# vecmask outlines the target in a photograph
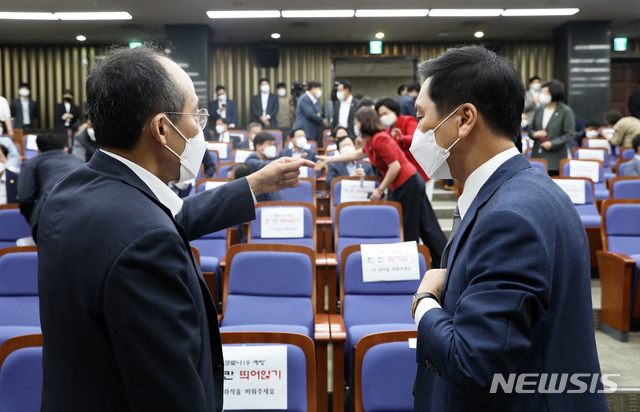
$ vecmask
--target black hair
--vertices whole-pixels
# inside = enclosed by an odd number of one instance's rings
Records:
[[[26,88],[30,90],[30,84],[25,82],[21,82],[19,85],[19,89],[22,88]]]
[[[263,82],[267,82],[270,86],[270,82],[269,79],[265,78],[261,78],[258,83],[259,85]]]
[[[348,129],[340,125],[337,125],[332,131],[331,136],[335,139],[336,139],[337,133],[339,130],[343,130],[347,131],[347,135],[349,135],[349,133]]]
[[[353,141],[353,140],[351,136],[347,135],[348,136],[343,136],[339,138],[338,139],[336,142],[336,146],[338,149],[339,151],[340,144],[346,139],[351,139],[352,143]]]
[[[632,140],[632,145],[635,153],[637,153],[639,148],[640,148],[640,134],[637,134]]]
[[[304,132],[304,129],[300,127],[299,127],[295,129],[292,129],[289,134],[289,138],[292,139],[293,139],[293,136],[294,138],[296,132],[300,130],[303,130]]]
[[[225,90],[226,93],[226,89],[225,86],[221,85],[217,85],[215,89],[216,93],[217,92],[221,90]]]
[[[227,172],[233,172],[236,180],[249,175],[253,172],[251,168],[248,164],[244,163],[234,163],[236,164],[231,165],[228,170]]]
[[[175,82],[163,63],[164,58],[150,46],[131,48],[117,48],[110,51],[90,73],[86,82],[87,105],[90,112],[98,146],[126,150],[133,149],[139,141],[142,129],[150,123],[152,116],[165,112],[183,112],[186,97]],[[166,116],[177,126],[181,118],[181,115],[170,114]]]
[[[598,128],[602,127],[602,122],[599,122],[601,121],[590,119],[592,120],[587,121],[586,123],[586,127]]]
[[[406,88],[407,86],[405,84],[401,84],[398,88],[397,91],[397,93],[399,96],[403,94],[402,93]]]
[[[613,126],[623,117],[621,113],[615,109],[611,109],[605,113],[604,118],[605,121],[608,125]]]
[[[9,154],[9,151],[7,147],[3,145],[0,144],[0,150],[6,158]]]
[[[276,85],[276,89],[282,88],[286,88],[286,84],[283,82],[281,82]]]
[[[389,110],[393,112],[398,116],[400,115],[400,105],[397,103],[398,102],[390,97],[384,97],[380,99],[375,103],[375,111],[378,112],[380,107],[383,106],[387,107]]]
[[[38,135],[36,139],[38,150],[42,153],[52,150],[61,150],[67,147],[67,137],[65,134],[56,132],[46,132]]]
[[[426,79],[431,78],[428,92],[430,99],[434,102],[438,116],[444,117],[464,103],[472,103],[482,116],[489,129],[496,133],[514,140],[520,135],[521,115],[524,110],[525,88],[514,63],[481,46],[468,46],[466,47],[449,49],[438,57],[421,63],[419,67],[419,74]]]
[[[365,97],[361,99],[357,109],[359,109],[363,107],[375,106],[375,103],[371,98]]]
[[[412,81],[413,82],[409,82],[406,86],[407,88],[407,92],[411,92],[414,91],[419,92],[420,90],[420,85],[418,82]]]
[[[222,121],[223,124],[228,125],[229,125],[229,121],[225,118],[219,117],[215,120],[218,121],[218,120]]]
[[[312,80],[307,82],[307,90],[311,90],[311,89],[316,87],[320,87],[322,86],[320,82]]]
[[[265,131],[258,133],[254,136],[253,142],[255,147],[264,143],[268,141],[272,141],[275,142],[275,137],[271,134],[268,132],[263,132]]]
[[[565,95],[565,88],[563,83],[557,80],[550,80],[552,81],[545,82],[542,86],[542,88],[547,87],[551,96],[553,102],[558,102],[563,100]]]
[[[352,87],[352,86],[350,82],[346,80],[339,83],[343,86],[343,89],[348,89],[351,93]]]
[[[69,94],[73,96],[74,96],[74,94],[72,90],[70,89],[64,89],[62,93],[62,95]]]
[[[529,83],[530,85],[533,81],[537,80],[539,81],[542,79],[538,76],[536,75],[532,77],[529,79]]]

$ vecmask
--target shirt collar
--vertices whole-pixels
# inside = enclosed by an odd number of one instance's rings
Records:
[[[2,175],[0,175],[0,183],[6,183],[6,167],[5,169],[2,173]]]
[[[119,161],[128,167],[145,183],[163,205],[169,209],[174,217],[182,210],[183,200],[156,176],[147,170],[133,162],[118,155],[103,149],[99,149],[105,154]]]
[[[640,155],[636,155],[638,154],[634,155],[634,158],[639,161],[640,161]]]
[[[458,207],[462,220],[482,187],[499,167],[509,159],[519,154],[518,149],[514,147],[504,151],[495,156],[475,170],[466,180],[463,192],[458,201]]]
[[[314,105],[317,101],[317,99],[308,91],[306,91],[305,94],[307,94],[310,98],[313,104],[314,102]]]

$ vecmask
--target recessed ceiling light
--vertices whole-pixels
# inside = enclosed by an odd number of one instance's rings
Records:
[[[207,14],[209,18],[214,19],[222,19],[245,18],[279,18],[281,13],[277,10],[256,10],[254,11],[208,11]]]
[[[484,34],[482,31],[478,31],[474,33],[474,36],[477,38],[481,38],[485,35]]]
[[[85,41],[86,39],[86,37],[82,35],[78,35],[76,38],[76,40],[81,41]]]
[[[503,13],[503,9],[432,9],[429,13],[429,17],[488,17],[499,16]]]
[[[355,15],[357,17],[424,17],[428,15],[429,9],[374,9],[368,10],[356,10]]]
[[[281,38],[281,35],[278,33],[272,33],[271,36],[273,39],[277,39]]]
[[[0,19],[25,20],[59,20],[53,13],[46,13],[24,12],[0,12]]]
[[[378,39],[381,39],[385,37],[385,34],[383,32],[379,32],[374,36]]]
[[[55,16],[61,20],[128,20],[133,18],[128,12],[65,12],[63,13],[55,13]]]
[[[290,10],[286,11],[282,10],[282,17],[287,18],[346,18],[353,17],[356,11],[352,10]]]
[[[505,10],[502,14],[504,16],[560,16],[573,15],[579,12],[579,8],[558,8],[556,9],[509,9]]]

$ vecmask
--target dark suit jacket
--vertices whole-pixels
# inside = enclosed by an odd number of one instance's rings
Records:
[[[280,192],[273,192],[269,193],[263,193],[255,197],[257,202],[276,201],[287,201],[286,197]]]
[[[248,140],[240,141],[236,144],[234,144],[234,149],[248,149],[253,150],[249,145],[249,140],[247,139]]]
[[[511,373],[573,373],[600,374],[595,341],[591,298],[589,246],[584,226],[569,197],[548,177],[534,170],[523,155],[517,155],[500,166],[480,190],[465,216],[451,246],[442,309],[430,309],[419,323],[417,351],[418,371],[415,388],[415,411],[516,411],[520,412],[561,411],[608,411],[605,394],[578,393],[574,394],[515,393],[505,394],[500,386],[496,394],[489,394],[494,374],[502,374],[506,381]],[[566,390],[575,390],[577,386],[567,381]]]
[[[319,115],[317,110],[308,94],[304,93],[298,100],[296,111],[296,121],[292,129],[297,129],[302,128],[305,132],[307,140],[317,140],[319,128],[323,123],[324,119]]]
[[[246,158],[244,163],[248,164],[251,168],[252,172],[256,172],[265,166],[269,164],[272,160],[262,161],[256,153],[254,153],[256,152],[252,153]]]
[[[624,176],[640,176],[640,161],[635,158],[632,158],[632,159],[622,165],[624,169]]]
[[[20,176],[18,183],[18,199],[20,210],[30,225],[35,236],[41,213],[45,201],[47,197],[57,181],[74,170],[83,163],[76,157],[62,150],[51,150],[40,154],[24,162],[21,167]]]
[[[635,118],[640,118],[640,92],[637,92],[630,96],[628,103],[629,110],[632,116],[637,117]]]
[[[226,100],[226,118],[229,123],[238,126],[238,116],[237,107],[234,101],[230,100]],[[210,123],[211,121],[213,125],[212,129],[215,129],[215,121],[220,117],[217,113],[218,107],[219,109],[219,104],[217,100],[209,102]]]
[[[146,185],[127,166],[99,151],[92,159],[60,182],[52,191],[43,210],[38,241],[40,309],[44,339],[42,411],[196,411],[221,412],[223,396],[223,357],[215,306],[188,242],[202,236],[255,218],[254,205],[246,179],[238,179],[219,188],[185,198],[182,210],[175,218]]]
[[[17,203],[17,191],[18,181],[19,175],[9,170],[5,169],[4,172],[6,179],[5,188],[6,186],[7,203]]]
[[[542,149],[540,139],[534,139],[534,145],[532,149],[532,157],[545,159],[548,164],[548,169],[552,171],[558,171],[559,167],[560,161],[568,157],[567,150],[567,143],[573,139],[575,134],[575,124],[574,115],[572,109],[562,102],[558,102],[557,106],[547,125],[546,129],[542,127],[544,111],[544,105],[537,109],[534,113],[533,119],[530,123],[529,128],[529,134],[532,138],[537,131],[545,129],[547,132],[547,136],[553,145],[551,150]]]
[[[312,150],[302,149],[303,152],[307,153],[305,159],[315,163],[316,162],[317,162],[316,152]],[[283,157],[293,157],[293,153],[294,149],[292,148],[290,149],[285,149],[281,151],[278,157],[278,158]],[[316,177],[317,177],[321,176],[322,172],[323,171],[316,171]]]
[[[23,111],[21,102],[20,98],[12,100],[10,108],[13,118],[13,122],[12,124],[13,128],[24,129]],[[30,125],[29,128],[34,129],[38,129],[38,124],[39,110],[38,103],[30,99],[29,100]]]
[[[277,126],[277,121],[276,116],[278,112],[279,108],[279,104],[277,96],[274,94],[270,93],[268,98],[266,114],[270,116],[270,126],[267,126],[261,122],[259,118],[263,115],[263,110],[262,105],[261,94],[254,96],[251,102],[251,113],[253,117],[252,122],[256,122],[261,123],[263,127],[276,128]]]
[[[354,121],[354,116],[360,102],[358,99],[352,98],[348,119],[348,125],[347,130],[350,136],[355,136],[354,127],[353,129]],[[332,130],[339,125],[340,107],[342,103],[339,99],[334,104],[334,112],[332,126]]]
[[[98,150],[98,146],[96,141],[91,140],[88,134],[87,128],[86,128],[76,134],[74,138],[74,142],[72,150],[72,154],[79,158],[81,161],[86,162],[90,161],[94,153]]]
[[[331,181],[336,177],[349,176],[346,162],[339,162],[337,163],[329,163],[326,176],[326,186],[329,191],[331,187]],[[367,177],[368,176],[374,176],[375,174],[373,168],[370,164],[363,162],[356,162],[361,165]]]
[[[61,119],[62,115],[66,113],[66,108],[64,102],[56,104],[56,129],[64,129],[68,128],[75,129],[78,123],[80,116],[80,112],[78,107],[74,104],[70,102],[70,109],[69,113],[70,113],[74,116],[70,123],[68,127],[65,126],[65,120]]]
[[[401,110],[401,115],[410,116],[416,117],[415,102],[413,98],[409,94],[404,94],[398,98],[398,102],[400,106]]]

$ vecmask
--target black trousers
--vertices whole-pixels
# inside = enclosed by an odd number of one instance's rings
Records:
[[[446,238],[440,227],[435,214],[425,192],[425,182],[417,171],[413,176],[400,186],[391,192],[391,199],[400,203],[402,207],[403,217],[404,241],[417,241],[421,238],[424,244],[429,248],[432,260],[432,268],[439,268],[441,259],[442,253],[446,245]]]

